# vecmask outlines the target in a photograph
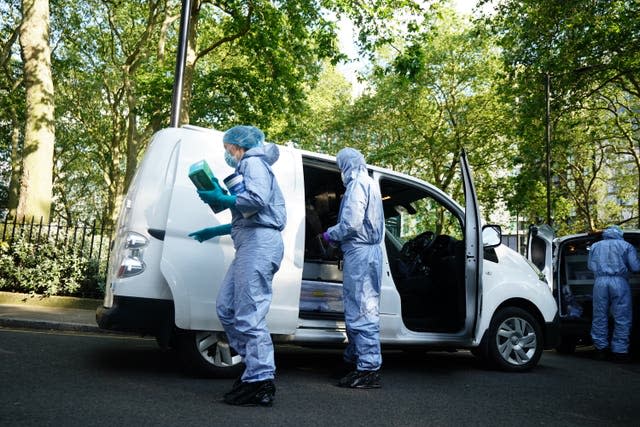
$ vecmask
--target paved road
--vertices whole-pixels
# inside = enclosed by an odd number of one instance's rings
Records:
[[[160,426],[450,426],[509,426],[548,425],[569,426],[638,425],[640,406],[640,363],[621,365],[590,360],[588,352],[580,352],[575,356],[560,356],[553,352],[545,352],[538,368],[526,374],[510,374],[483,369],[469,352],[412,354],[396,351],[384,352],[383,388],[379,390],[347,390],[334,387],[333,368],[341,358],[338,350],[303,349],[285,346],[276,347],[276,360],[278,370],[276,404],[271,408],[238,408],[219,403],[219,398],[231,385],[232,380],[207,380],[191,378],[178,371],[175,353],[160,351],[153,340],[109,335],[0,329],[0,426],[102,426],[125,425]]]

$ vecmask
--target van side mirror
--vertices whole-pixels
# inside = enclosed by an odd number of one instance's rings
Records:
[[[488,248],[496,247],[501,244],[502,234],[500,225],[491,224],[487,224],[482,227],[482,233],[483,247]]]

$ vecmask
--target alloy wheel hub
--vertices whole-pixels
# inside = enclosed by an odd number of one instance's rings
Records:
[[[516,317],[512,317],[504,320],[499,327],[496,337],[496,342],[498,350],[502,358],[510,364],[521,365],[528,363],[535,354],[537,346],[537,339],[535,331],[531,324],[524,319]]]

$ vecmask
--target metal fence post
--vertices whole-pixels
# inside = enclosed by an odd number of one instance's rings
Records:
[[[8,223],[8,216],[9,215],[5,216],[4,225],[3,229],[2,240],[4,241],[6,233],[6,231]]]
[[[89,252],[89,258],[91,258],[92,254],[94,241],[96,229],[96,220],[94,217],[91,229],[91,236]]]
[[[39,223],[38,229],[37,242],[40,242],[40,239],[42,230],[43,220],[43,216],[41,216]]]
[[[34,217],[32,216],[31,218],[29,232],[28,237],[28,241],[31,242],[33,228],[34,222]]]
[[[15,231],[17,223],[17,218],[14,218],[14,219],[11,236],[10,240],[10,244],[13,244],[15,233]],[[24,222],[24,216],[23,218],[23,224]]]

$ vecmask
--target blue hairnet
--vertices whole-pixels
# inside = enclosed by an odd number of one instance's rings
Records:
[[[250,149],[262,145],[265,139],[264,133],[259,129],[253,126],[238,125],[233,127],[226,131],[223,137],[223,142],[229,144],[233,144],[246,149]]]

